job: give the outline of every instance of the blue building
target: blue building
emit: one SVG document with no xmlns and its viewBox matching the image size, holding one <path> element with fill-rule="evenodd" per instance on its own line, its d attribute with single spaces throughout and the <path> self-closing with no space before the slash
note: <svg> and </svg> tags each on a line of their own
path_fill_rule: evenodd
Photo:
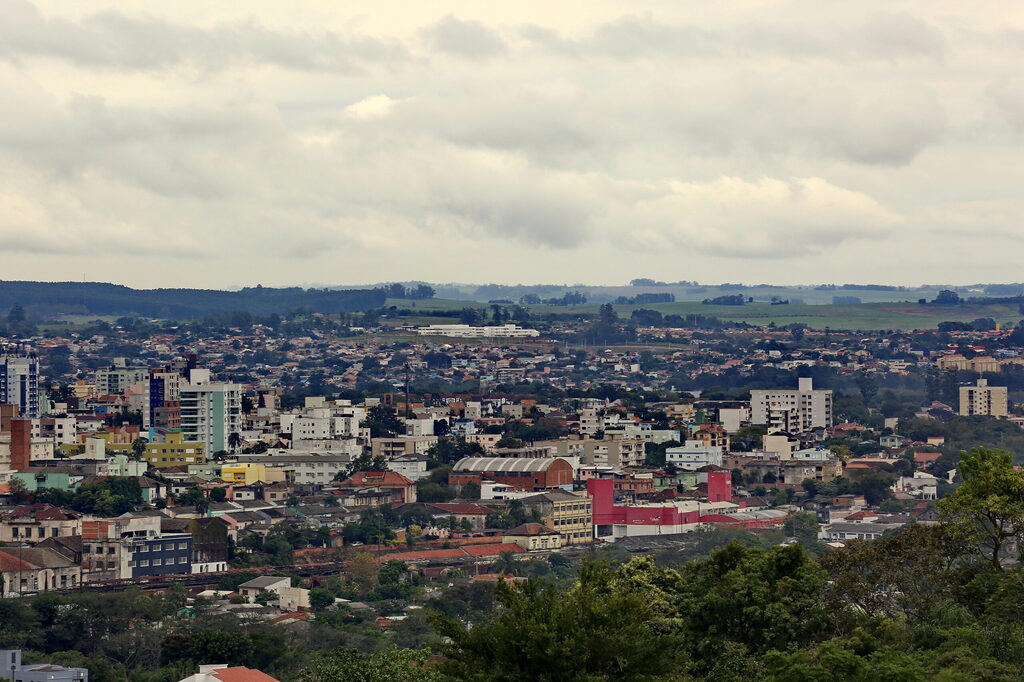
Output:
<svg viewBox="0 0 1024 682">
<path fill-rule="evenodd" d="M 133 578 L 174 574 L 191 574 L 192 538 L 189 533 L 172 533 L 154 537 L 140 538 L 133 541 L 129 564 Z"/>
</svg>

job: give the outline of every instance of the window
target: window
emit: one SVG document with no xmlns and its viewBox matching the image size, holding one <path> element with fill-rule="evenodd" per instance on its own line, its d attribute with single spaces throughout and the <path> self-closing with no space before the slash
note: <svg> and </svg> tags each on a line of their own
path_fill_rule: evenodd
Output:
<svg viewBox="0 0 1024 682">
<path fill-rule="evenodd" d="M 138 549 L 138 552 L 143 553 L 145 553 L 149 551 L 149 546 L 147 545 L 140 545 Z"/>
<path fill-rule="evenodd" d="M 179 542 L 177 546 L 178 550 L 186 550 L 187 548 L 187 543 L 185 542 Z"/>
<path fill-rule="evenodd" d="M 161 559 L 153 559 L 152 562 L 152 566 L 161 566 L 163 562 L 162 561 Z"/>
<path fill-rule="evenodd" d="M 188 557 L 184 556 L 182 556 L 178 558 L 178 564 L 187 564 L 188 562 Z"/>
<path fill-rule="evenodd" d="M 147 560 L 142 560 L 138 563 L 140 567 L 149 567 L 149 561 Z"/>
</svg>

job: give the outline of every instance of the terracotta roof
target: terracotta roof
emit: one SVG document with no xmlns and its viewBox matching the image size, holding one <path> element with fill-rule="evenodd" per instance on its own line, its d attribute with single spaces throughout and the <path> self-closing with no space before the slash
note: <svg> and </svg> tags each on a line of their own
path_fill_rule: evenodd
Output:
<svg viewBox="0 0 1024 682">
<path fill-rule="evenodd" d="M 415 485 L 412 480 L 396 472 L 386 471 L 382 472 L 374 471 L 369 472 L 357 472 L 351 475 L 351 476 L 338 484 L 341 486 L 351 486 L 380 487 L 385 486 L 394 487 Z"/>
<path fill-rule="evenodd" d="M 481 557 L 490 556 L 497 556 L 505 552 L 522 553 L 526 551 L 518 545 L 513 543 L 502 543 L 498 544 L 478 545 L 465 546 L 461 548 L 465 553 L 471 556 Z"/>
<path fill-rule="evenodd" d="M 914 455 L 914 461 L 918 463 L 926 463 L 935 461 L 943 455 L 938 452 L 916 452 Z"/>
<path fill-rule="evenodd" d="M 234 667 L 213 671 L 209 674 L 222 682 L 279 682 L 278 680 L 258 670 L 241 667 Z"/>
<path fill-rule="evenodd" d="M 503 535 L 514 536 L 554 535 L 555 531 L 539 523 L 524 523 L 505 532 Z"/>
<path fill-rule="evenodd" d="M 31 570 L 34 568 L 32 565 L 16 556 L 5 551 L 0 551 L 0 571 L 6 572 L 9 571 L 16 571 Z"/>
</svg>

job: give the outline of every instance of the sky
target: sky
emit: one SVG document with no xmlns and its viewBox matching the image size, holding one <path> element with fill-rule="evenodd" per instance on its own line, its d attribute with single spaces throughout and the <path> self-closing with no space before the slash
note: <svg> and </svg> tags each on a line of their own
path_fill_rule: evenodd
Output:
<svg viewBox="0 0 1024 682">
<path fill-rule="evenodd" d="M 1020 282 L 1024 240 L 1024 4 L 1002 1 L 668 0 L 520 0 L 514 3 L 302 0 L 279 1 L 0 0 L 0 279 L 111 281 L 136 286 L 338 285 L 390 281 L 622 284 L 633 278 L 755 283 L 931 283 Z"/>
</svg>

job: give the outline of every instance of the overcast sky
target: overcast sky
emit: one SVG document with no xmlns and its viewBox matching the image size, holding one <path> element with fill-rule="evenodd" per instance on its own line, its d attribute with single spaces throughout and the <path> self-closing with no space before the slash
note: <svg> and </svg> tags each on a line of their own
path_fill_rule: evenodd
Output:
<svg viewBox="0 0 1024 682">
<path fill-rule="evenodd" d="M 276 1 L 0 0 L 0 279 L 109 280 L 136 286 L 335 284 L 418 279 L 438 282 L 619 284 L 635 277 L 712 282 L 970 283 L 1024 280 L 1024 5 L 1004 0 L 704 1 L 522 0 L 515 2 Z"/>
</svg>

